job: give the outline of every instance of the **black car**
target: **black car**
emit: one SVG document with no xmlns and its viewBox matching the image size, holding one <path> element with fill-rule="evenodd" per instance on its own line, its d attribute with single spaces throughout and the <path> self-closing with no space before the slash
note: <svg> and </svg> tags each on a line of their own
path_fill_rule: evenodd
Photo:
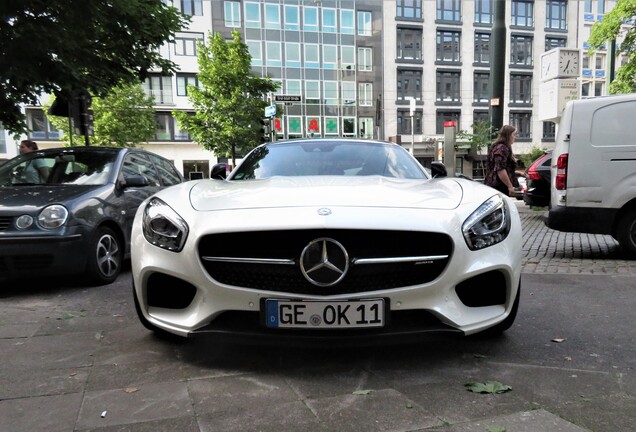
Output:
<svg viewBox="0 0 636 432">
<path fill-rule="evenodd" d="M 536 206 L 541 207 L 550 205 L 551 160 L 552 156 L 552 151 L 548 150 L 531 164 L 526 171 L 526 188 L 523 193 L 524 202 L 529 206 Z"/>
<path fill-rule="evenodd" d="M 114 281 L 120 273 L 123 261 L 130 257 L 130 233 L 136 210 L 143 200 L 163 188 L 182 182 L 183 178 L 170 161 L 153 153 L 130 148 L 92 147 L 68 147 L 36 151 L 18 156 L 0 166 L 0 278 L 37 277 L 83 273 L 94 284 L 105 284 Z"/>
</svg>

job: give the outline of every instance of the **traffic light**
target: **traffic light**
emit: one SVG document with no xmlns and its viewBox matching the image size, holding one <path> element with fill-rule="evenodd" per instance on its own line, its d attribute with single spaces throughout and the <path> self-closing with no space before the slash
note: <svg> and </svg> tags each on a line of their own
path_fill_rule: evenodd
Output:
<svg viewBox="0 0 636 432">
<path fill-rule="evenodd" d="M 261 126 L 261 134 L 260 141 L 261 143 L 270 142 L 271 140 L 271 122 L 270 118 L 264 118 L 260 120 Z"/>
</svg>

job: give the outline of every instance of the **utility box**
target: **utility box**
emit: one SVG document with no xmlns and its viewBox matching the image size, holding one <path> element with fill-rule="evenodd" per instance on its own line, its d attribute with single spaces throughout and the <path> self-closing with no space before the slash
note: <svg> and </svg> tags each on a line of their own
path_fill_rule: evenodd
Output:
<svg viewBox="0 0 636 432">
<path fill-rule="evenodd" d="M 456 121 L 446 121 L 444 124 L 444 133 L 443 156 L 443 162 L 446 168 L 447 172 L 447 176 L 451 177 L 455 176 L 455 157 L 456 136 L 457 132 L 456 127 Z"/>
</svg>

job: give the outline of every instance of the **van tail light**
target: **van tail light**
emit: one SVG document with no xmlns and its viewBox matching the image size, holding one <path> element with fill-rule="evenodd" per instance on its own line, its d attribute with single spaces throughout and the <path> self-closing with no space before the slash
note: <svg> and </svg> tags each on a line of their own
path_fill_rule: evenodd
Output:
<svg viewBox="0 0 636 432">
<path fill-rule="evenodd" d="M 566 153 L 560 155 L 557 160 L 557 168 L 555 181 L 555 185 L 557 190 L 565 190 L 567 187 L 567 174 L 568 154 Z"/>
</svg>

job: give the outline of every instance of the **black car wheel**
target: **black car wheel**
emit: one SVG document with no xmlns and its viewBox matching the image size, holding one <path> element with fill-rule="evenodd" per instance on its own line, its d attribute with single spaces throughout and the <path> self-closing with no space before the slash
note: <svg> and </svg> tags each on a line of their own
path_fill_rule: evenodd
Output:
<svg viewBox="0 0 636 432">
<path fill-rule="evenodd" d="M 616 238 L 622 248 L 631 256 L 636 256 L 636 209 L 631 209 L 621 216 L 617 227 Z"/>
<path fill-rule="evenodd" d="M 86 273 L 90 281 L 97 284 L 108 284 L 114 282 L 120 273 L 123 260 L 123 253 L 119 238 L 112 229 L 105 227 L 101 227 L 97 229 L 90 247 Z"/>
</svg>

